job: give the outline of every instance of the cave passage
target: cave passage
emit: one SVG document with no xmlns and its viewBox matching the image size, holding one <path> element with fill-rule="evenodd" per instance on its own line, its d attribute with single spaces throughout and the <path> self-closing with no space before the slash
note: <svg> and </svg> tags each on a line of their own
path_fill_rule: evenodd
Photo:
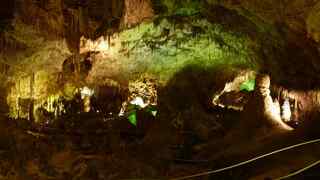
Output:
<svg viewBox="0 0 320 180">
<path fill-rule="evenodd" d="M 319 155 L 320 79 L 320 23 L 320 5 L 319 1 L 301 0 L 288 1 L 282 0 L 230 0 L 226 1 L 204 0 L 108 0 L 23 0 L 23 1 L 0 2 L 0 179 L 111 179 L 262 179 L 319 177 Z"/>
</svg>

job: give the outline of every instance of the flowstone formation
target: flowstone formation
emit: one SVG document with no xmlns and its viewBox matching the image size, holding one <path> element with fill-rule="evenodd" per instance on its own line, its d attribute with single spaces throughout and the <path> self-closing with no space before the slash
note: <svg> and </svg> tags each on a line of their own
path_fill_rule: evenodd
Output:
<svg viewBox="0 0 320 180">
<path fill-rule="evenodd" d="M 268 129 L 272 129 L 274 131 L 289 131 L 293 129 L 282 121 L 280 113 L 281 113 L 280 106 L 278 101 L 273 101 L 273 100 L 270 94 L 270 77 L 265 74 L 258 74 L 257 79 L 256 77 L 257 85 L 256 89 L 253 95 L 249 99 L 247 104 L 244 109 L 244 115 L 246 120 L 252 120 L 251 125 L 257 128 L 248 128 L 250 129 L 263 128 Z M 269 130 L 268 133 L 270 134 L 273 133 Z"/>
<path fill-rule="evenodd" d="M 231 164 L 250 158 L 294 141 L 296 137 L 280 137 L 289 134 L 289 129 L 302 127 L 302 131 L 318 134 L 317 127 L 311 122 L 304 125 L 303 119 L 318 120 L 319 98 L 318 86 L 320 81 L 319 52 L 316 48 L 317 10 L 312 10 L 306 28 L 304 23 L 306 14 L 297 16 L 304 18 L 280 20 L 288 15 L 284 10 L 284 1 L 236 0 L 83 0 L 26 0 L 16 1 L 17 9 L 0 21 L 0 120 L 10 117 L 8 121 L 0 121 L 0 144 L 2 159 L 0 163 L 0 179 L 108 179 L 151 178 L 169 179 L 182 175 Z M 263 171 L 248 171 L 252 166 L 238 169 L 247 178 Z M 229 172 L 217 179 L 229 179 L 237 173 Z M 284 167 L 301 164 L 283 160 Z M 301 2 L 305 7 L 307 0 L 292 0 L 287 4 Z M 264 7 L 276 7 L 278 1 L 279 7 L 263 13 Z M 316 3 L 312 0 L 308 1 L 311 5 L 305 12 L 311 9 Z M 259 76 L 259 72 L 266 72 L 267 76 Z M 263 163 L 263 168 L 273 165 Z M 307 33 L 312 39 L 306 39 Z"/>
<path fill-rule="evenodd" d="M 320 17 L 320 2 L 318 2 L 311 10 L 306 21 L 307 26 L 307 30 L 309 37 L 314 39 L 317 43 L 320 43 L 320 24 L 318 20 Z"/>
<path fill-rule="evenodd" d="M 201 101 L 206 108 L 212 106 L 212 96 L 220 93 L 226 84 L 243 72 L 255 72 L 268 69 L 274 83 L 297 87 L 298 82 L 307 87 L 312 86 L 317 79 L 313 74 L 317 73 L 317 68 L 303 73 L 294 80 L 285 78 L 289 74 L 298 74 L 302 69 L 295 66 L 287 67 L 291 60 L 297 61 L 285 53 L 293 47 L 285 41 L 289 38 L 284 35 L 287 29 L 276 27 L 265 22 L 250 12 L 244 9 L 231 10 L 214 3 L 206 3 L 202 1 L 187 1 L 182 3 L 177 1 L 153 1 L 153 9 L 140 16 L 134 11 L 128 7 L 123 17 L 127 20 L 134 18 L 141 23 L 127 21 L 127 26 L 123 26 L 119 29 L 98 34 L 93 38 L 84 33 L 78 40 L 78 54 L 72 49 L 69 37 L 50 38 L 17 17 L 13 24 L 13 29 L 4 32 L 5 42 L 20 50 L 14 55 L 3 53 L 2 57 L 9 67 L 7 82 L 11 86 L 8 90 L 7 101 L 10 107 L 9 116 L 14 119 L 23 118 L 34 120 L 38 122 L 53 122 L 60 116 L 89 110 L 101 114 L 105 117 L 125 113 L 121 109 L 121 104 L 127 104 L 135 99 L 148 99 L 148 95 L 141 97 L 130 98 L 130 84 L 134 84 L 137 80 L 151 77 L 158 90 L 152 90 L 162 95 L 153 95 L 161 102 L 157 108 L 164 113 L 191 111 L 198 108 L 192 107 L 195 101 Z M 228 98 L 239 98 L 238 102 L 231 101 L 230 107 L 237 109 L 243 109 L 245 93 L 234 93 L 235 89 L 253 91 L 255 82 L 251 79 L 241 79 L 231 93 L 224 95 L 223 100 L 228 104 Z M 82 88 L 88 88 L 95 92 L 92 96 L 97 101 L 104 99 L 104 103 L 92 101 L 79 98 L 79 94 Z M 314 61 L 313 50 L 301 53 L 296 50 L 292 56 L 297 53 L 298 57 L 309 57 Z M 306 76 L 313 76 L 311 82 L 302 80 Z M 141 2 L 146 10 L 150 7 L 147 2 Z M 187 108 L 180 108 L 180 98 L 186 101 L 182 107 Z M 174 103 L 169 100 L 179 98 Z M 14 63 L 8 65 L 9 59 Z M 124 6 L 131 6 L 126 2 Z M 195 91 L 192 87 L 199 87 Z M 51 120 L 44 120 L 47 116 Z M 159 103 L 151 103 L 152 106 Z M 110 105 L 111 101 L 116 103 Z"/>
<path fill-rule="evenodd" d="M 83 37 L 80 46 L 80 53 L 84 54 L 92 52 L 90 55 L 92 66 L 87 75 L 82 77 L 81 82 L 66 80 L 61 82 L 61 76 L 63 76 L 63 66 L 69 52 L 65 46 L 53 46 L 57 51 L 53 51 L 49 48 L 45 49 L 48 45 L 42 47 L 41 40 L 33 40 L 36 34 L 32 30 L 19 33 L 19 29 L 29 27 L 22 23 L 16 24 L 17 28 L 12 32 L 16 40 L 30 37 L 29 41 L 25 40 L 25 44 L 32 43 L 36 49 L 30 58 L 25 58 L 18 63 L 28 63 L 24 70 L 35 74 L 22 77 L 17 76 L 21 71 L 12 69 L 12 80 L 17 82 L 8 97 L 8 101 L 10 105 L 12 117 L 27 117 L 30 108 L 26 107 L 22 110 L 18 110 L 20 105 L 18 99 L 35 99 L 34 104 L 36 107 L 48 99 L 63 97 L 72 98 L 77 88 L 80 88 L 86 85 L 94 87 L 105 79 L 112 79 L 116 81 L 125 88 L 129 82 L 147 74 L 154 76 L 160 86 L 165 86 L 166 82 L 172 78 L 175 74 L 185 67 L 193 65 L 206 69 L 222 69 L 225 67 L 237 69 L 245 69 L 258 70 L 262 60 L 260 59 L 259 48 L 252 45 L 256 43 L 244 32 L 234 31 L 228 28 L 226 24 L 220 24 L 219 17 L 216 23 L 214 17 L 207 16 L 200 2 L 194 6 L 192 1 L 184 4 L 171 5 L 168 1 L 161 5 L 168 8 L 167 12 L 154 17 L 152 21 L 142 23 L 130 29 L 124 30 L 111 36 L 94 40 L 90 40 Z M 235 19 L 243 17 L 225 9 L 226 13 L 235 14 L 230 17 Z M 223 7 L 215 7 L 217 12 Z M 55 68 L 50 68 L 50 72 L 45 69 L 50 66 Z M 260 32 L 261 36 L 267 36 Z"/>
</svg>

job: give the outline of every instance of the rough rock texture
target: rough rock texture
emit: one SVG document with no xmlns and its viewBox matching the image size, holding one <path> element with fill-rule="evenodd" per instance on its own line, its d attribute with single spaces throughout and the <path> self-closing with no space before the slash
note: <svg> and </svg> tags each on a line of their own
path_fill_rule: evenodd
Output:
<svg viewBox="0 0 320 180">
<path fill-rule="evenodd" d="M 274 102 L 270 94 L 270 77 L 267 75 L 262 75 L 258 74 L 256 79 L 257 83 L 257 87 L 252 95 L 249 99 L 247 104 L 244 109 L 244 116 L 242 125 L 246 124 L 251 127 L 244 129 L 255 129 L 260 128 L 264 129 L 266 134 L 271 134 L 275 132 L 282 132 L 290 130 L 294 130 L 284 123 L 281 119 L 279 102 Z"/>
<path fill-rule="evenodd" d="M 62 5 L 61 7 L 62 1 L 60 0 L 38 1 L 28 0 L 25 1 L 17 1 L 16 3 L 17 9 L 15 14 L 22 22 L 33 26 L 33 30 L 34 29 L 49 36 L 53 36 L 63 37 L 64 33 L 64 19 Z"/>
<path fill-rule="evenodd" d="M 164 10 L 156 9 L 155 1 L 110 1 L 106 2 L 97 0 L 87 1 L 29 1 L 17 1 L 17 11 L 12 30 L 7 30 L 1 37 L 2 46 L 4 47 L 3 60 L 7 65 L 18 64 L 29 74 L 34 71 L 44 70 L 47 65 L 54 72 L 46 78 L 49 82 L 60 82 L 60 84 L 55 86 L 48 86 L 47 90 L 54 91 L 58 85 L 63 88 L 59 76 L 64 60 L 72 53 L 77 53 L 81 47 L 80 36 L 85 36 L 93 38 L 105 35 L 97 40 L 89 50 L 99 52 L 92 56 L 92 70 L 88 73 L 88 77 L 82 77 L 80 85 L 87 83 L 93 85 L 109 78 L 126 85 L 129 79 L 133 79 L 148 73 L 157 77 L 163 84 L 171 80 L 187 66 L 194 65 L 200 65 L 199 71 L 205 72 L 209 69 L 223 69 L 227 66 L 240 69 L 248 68 L 256 71 L 261 69 L 269 72 L 274 82 L 292 88 L 302 88 L 309 89 L 318 87 L 320 67 L 318 61 L 319 53 L 314 42 L 307 40 L 304 36 L 282 24 L 278 20 L 266 21 L 268 17 L 252 11 L 256 5 L 262 5 L 261 9 L 267 5 L 253 1 L 250 5 L 240 1 L 236 2 L 225 2 L 225 6 L 236 9 L 231 10 L 222 6 L 215 6 L 213 2 L 204 6 L 203 1 L 187 1 L 183 3 L 178 1 L 157 1 Z M 21 77 L 23 73 L 17 68 L 10 68 L 11 80 L 22 79 L 22 87 L 29 87 L 29 81 Z M 24 96 L 29 97 L 31 91 L 23 89 L 11 92 L 23 91 Z M 137 25 L 129 29 L 124 29 L 117 34 L 121 23 L 125 27 Z M 140 24 L 136 24 L 146 19 L 151 20 Z M 153 19 L 154 12 L 159 13 Z M 19 87 L 16 83 L 15 90 Z M 111 11 L 103 11 L 107 8 Z M 138 12 L 137 6 L 141 7 Z M 40 18 L 36 14 L 41 14 Z M 40 82 L 48 82 L 44 80 Z"/>
<path fill-rule="evenodd" d="M 117 112 L 122 101 L 126 100 L 125 92 L 120 92 L 136 79 L 151 74 L 158 81 L 150 93 L 153 98 L 157 91 L 159 103 L 159 115 L 145 136 L 138 135 L 139 131 L 119 133 L 119 126 L 111 126 L 117 135 L 103 134 L 109 119 L 102 117 L 91 117 L 91 114 L 78 115 L 76 107 L 81 101 L 73 101 L 76 105 L 69 108 L 74 111 L 70 119 L 82 119 L 75 123 L 66 118 L 55 124 L 65 130 L 77 129 L 70 137 L 59 131 L 54 135 L 33 134 L 29 132 L 12 132 L 7 134 L 13 142 L 3 142 L 4 146 L 14 153 L 3 154 L 10 160 L 0 162 L 1 166 L 7 167 L 0 175 L 15 175 L 32 179 L 77 179 L 115 179 L 151 176 L 155 177 L 159 174 L 166 176 L 170 169 L 169 164 L 177 158 L 183 158 L 193 163 L 195 148 L 207 155 L 201 157 L 213 159 L 224 157 L 226 145 L 234 145 L 228 150 L 244 153 L 257 147 L 249 147 L 250 143 L 255 144 L 254 136 L 240 147 L 233 137 L 227 140 L 223 138 L 236 123 L 241 124 L 239 112 L 214 109 L 210 106 L 212 94 L 223 89 L 225 83 L 233 79 L 235 74 L 248 69 L 255 71 L 264 70 L 271 74 L 273 82 L 287 87 L 306 90 L 319 88 L 320 76 L 319 53 L 316 48 L 317 34 L 317 11 L 315 1 L 300 0 L 288 1 L 253 1 L 210 1 L 209 5 L 200 0 L 173 1 L 167 0 L 127 0 L 123 1 L 87 0 L 80 1 L 76 0 L 52 1 L 54 0 L 25 1 L 19 0 L 16 4 L 16 16 L 13 21 L 9 10 L 1 21 L 6 22 L 1 35 L 1 76 L 10 88 L 9 95 L 0 93 L 0 109 L 6 111 L 7 107 L 3 105 L 6 98 L 14 115 L 25 113 L 29 115 L 28 103 L 33 97 L 36 105 L 45 104 L 51 109 L 61 96 L 72 99 L 76 88 L 86 85 L 97 89 L 101 101 L 100 106 L 109 112 Z M 92 68 L 86 70 L 80 81 L 64 82 L 63 77 L 66 73 L 63 69 L 63 64 L 75 68 L 74 57 L 81 47 L 80 36 L 89 41 L 86 53 L 92 50 Z M 271 115 L 274 109 L 267 109 L 269 104 L 276 108 L 276 118 L 279 118 L 279 107 L 273 103 L 268 91 L 265 87 L 256 94 L 258 100 L 254 101 L 249 116 L 255 113 L 255 120 Z M 248 129 L 255 135 L 259 120 L 234 129 L 241 134 Z M 75 148 L 87 148 L 92 146 L 98 156 L 84 156 Z M 305 109 L 318 100 L 310 96 L 311 100 L 302 97 Z M 200 142 L 209 144 L 207 151 L 193 147 Z M 28 128 L 26 121 L 20 120 L 17 125 Z M 121 127 L 128 128 L 128 123 L 125 118 Z M 279 122 L 270 127 L 278 128 Z M 214 148 L 210 149 L 210 143 L 214 143 Z M 308 33 L 314 40 L 307 39 Z M 226 142 L 219 145 L 219 139 Z M 262 109 L 256 110 L 257 103 Z M 174 151 L 172 146 L 179 146 Z M 212 4 L 221 4 L 224 6 L 216 6 Z M 42 117 L 47 121 L 49 116 Z M 99 134 L 89 135 L 94 132 Z"/>
<path fill-rule="evenodd" d="M 1 7 L 0 8 L 0 32 L 1 34 L 3 30 L 9 25 L 10 25 L 11 21 L 13 18 L 14 14 L 14 10 L 15 6 L 14 1 L 4 1 Z"/>
<path fill-rule="evenodd" d="M 313 38 L 317 43 L 320 43 L 320 20 L 319 22 L 320 16 L 320 2 L 319 2 L 311 9 L 310 13 L 309 13 L 306 21 L 307 29 L 309 36 Z"/>
<path fill-rule="evenodd" d="M 268 22 L 275 24 L 281 24 L 285 25 L 289 27 L 293 30 L 305 36 L 309 36 L 308 35 L 316 40 L 316 38 L 314 35 L 315 31 L 319 31 L 319 22 L 314 19 L 319 18 L 319 0 L 230 0 L 228 1 L 213 1 L 210 3 L 221 3 L 231 8 L 243 8 L 248 10 L 256 14 L 261 18 Z M 315 27 L 314 29 L 309 27 Z"/>
<path fill-rule="evenodd" d="M 139 24 L 141 22 L 149 19 L 150 20 L 154 15 L 154 13 L 152 5 L 151 0 L 125 0 L 125 2 L 124 15 L 122 19 L 122 23 L 124 27 L 131 27 L 131 26 Z"/>
<path fill-rule="evenodd" d="M 152 4 L 149 0 L 139 1 L 141 0 L 135 1 L 129 0 L 125 1 L 111 0 L 113 1 L 93 0 L 78 1 L 72 0 L 57 0 L 59 1 L 52 0 L 46 1 L 42 0 L 38 1 L 29 0 L 25 1 L 16 1 L 16 17 L 22 20 L 22 22 L 32 26 L 37 30 L 43 33 L 48 37 L 65 37 L 69 43 L 70 49 L 74 48 L 79 42 L 79 37 L 84 36 L 95 39 L 103 35 L 109 35 L 119 30 L 120 22 L 124 28 L 125 27 L 135 25 L 143 21 L 144 20 L 153 16 Z"/>
</svg>

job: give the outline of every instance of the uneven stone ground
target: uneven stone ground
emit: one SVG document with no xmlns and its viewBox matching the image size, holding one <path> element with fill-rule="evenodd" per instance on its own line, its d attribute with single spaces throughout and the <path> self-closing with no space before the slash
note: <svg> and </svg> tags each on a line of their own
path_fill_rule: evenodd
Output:
<svg viewBox="0 0 320 180">
<path fill-rule="evenodd" d="M 314 138 L 299 130 L 287 133 L 270 136 L 263 135 L 244 139 L 234 138 L 224 138 L 226 133 L 240 132 L 245 133 L 245 129 L 222 127 L 229 130 L 213 131 L 207 140 L 189 142 L 199 135 L 183 134 L 178 131 L 170 131 L 173 144 L 158 144 L 150 142 L 150 138 L 154 140 L 165 137 L 168 132 L 158 133 L 147 132 L 147 138 L 142 138 L 135 133 L 136 131 L 128 130 L 119 137 L 116 132 L 103 134 L 94 134 L 97 129 L 90 132 L 83 129 L 76 134 L 71 133 L 65 134 L 44 133 L 26 130 L 11 121 L 5 124 L 5 128 L 1 136 L 1 154 L 0 169 L 1 179 L 128 179 L 172 179 L 210 170 L 224 167 L 262 155 L 281 148 Z M 251 164 L 209 176 L 202 176 L 197 179 L 256 179 L 275 178 L 283 176 L 319 160 L 319 143 L 292 150 L 260 160 Z M 225 111 L 220 114 L 226 121 L 231 112 Z M 235 114 L 229 118 L 238 119 Z M 128 124 L 120 127 L 127 127 Z"/>
<path fill-rule="evenodd" d="M 243 120 L 240 113 L 234 110 L 214 109 L 211 105 L 212 95 L 218 92 L 240 72 L 250 70 L 255 72 L 262 71 L 269 73 L 275 86 L 287 89 L 301 102 L 303 110 L 318 109 L 318 98 L 320 63 L 319 38 L 319 0 L 233 0 L 223 1 L 213 0 L 193 1 L 139 0 L 115 0 L 109 1 L 95 0 L 85 1 L 61 0 L 37 1 L 27 0 L 1 3 L 0 10 L 0 75 L 1 83 L 0 100 L 0 114 L 3 115 L 0 126 L 0 179 L 149 179 L 153 178 L 168 179 L 227 166 L 297 142 L 318 137 L 318 123 L 311 120 L 318 117 L 303 116 L 302 121 L 306 122 L 299 130 L 288 133 L 278 134 L 260 133 L 250 126 L 250 119 Z M 130 82 L 148 75 L 156 79 L 160 114 L 154 124 L 137 130 L 125 121 L 117 122 L 113 125 L 96 123 L 94 115 L 83 115 L 78 116 L 82 121 L 78 127 L 55 131 L 31 132 L 30 124 L 22 119 L 17 122 L 7 119 L 7 113 L 12 118 L 28 117 L 30 110 L 22 104 L 34 97 L 36 107 L 53 102 L 60 97 L 74 99 L 74 90 L 85 85 L 104 91 L 112 97 L 105 97 L 104 101 L 118 101 L 124 97 L 111 99 L 118 95 L 107 92 L 109 85 L 125 94 Z M 319 159 L 318 145 L 290 151 L 216 176 L 204 176 L 197 179 L 259 179 L 279 177 Z M 76 67 L 74 60 L 79 56 L 79 65 L 83 66 L 87 51 L 91 53 L 92 62 L 90 70 L 83 68 L 78 77 L 73 77 L 74 70 L 70 72 L 66 71 Z M 118 102 L 111 105 L 110 109 L 118 108 Z M 69 64 L 71 68 L 64 68 Z"/>
</svg>

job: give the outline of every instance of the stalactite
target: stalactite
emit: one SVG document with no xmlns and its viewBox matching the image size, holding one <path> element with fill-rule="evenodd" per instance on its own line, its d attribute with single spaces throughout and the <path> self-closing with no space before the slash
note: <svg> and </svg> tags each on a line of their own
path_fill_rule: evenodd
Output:
<svg viewBox="0 0 320 180">
<path fill-rule="evenodd" d="M 109 34 L 107 35 L 108 41 L 108 49 L 110 49 L 111 43 L 111 35 Z"/>
<path fill-rule="evenodd" d="M 29 112 L 29 120 L 32 122 L 34 122 L 34 115 L 33 117 L 34 109 L 34 91 L 35 77 L 35 73 L 33 72 L 30 77 L 30 97 Z"/>
<path fill-rule="evenodd" d="M 21 86 L 21 81 L 19 78 L 18 83 L 18 93 L 16 101 L 16 105 L 17 115 L 18 120 L 20 117 L 20 112 L 21 114 L 20 109 L 19 102 L 20 98 Z"/>
<path fill-rule="evenodd" d="M 70 27 L 67 27 L 66 31 L 67 33 L 66 34 L 68 41 L 68 43 L 70 50 L 74 55 L 72 59 L 75 69 L 74 73 L 76 82 L 78 82 L 80 78 L 80 33 L 80 26 L 81 22 L 80 13 L 80 8 L 76 9 L 70 9 L 68 10 L 67 23 L 69 20 Z"/>
</svg>

